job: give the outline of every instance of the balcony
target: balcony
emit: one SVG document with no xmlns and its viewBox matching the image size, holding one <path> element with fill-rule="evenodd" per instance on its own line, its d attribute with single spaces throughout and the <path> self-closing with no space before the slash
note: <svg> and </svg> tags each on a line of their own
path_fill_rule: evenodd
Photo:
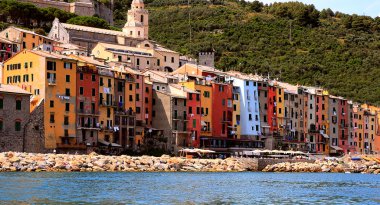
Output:
<svg viewBox="0 0 380 205">
<path fill-rule="evenodd" d="M 118 116 L 135 116 L 135 112 L 134 112 L 131 110 L 126 110 L 122 111 L 115 111 L 115 115 Z"/>
<path fill-rule="evenodd" d="M 48 79 L 48 85 L 51 86 L 55 86 L 56 84 L 56 79 Z"/>
<path fill-rule="evenodd" d="M 77 111 L 78 115 L 92 115 L 99 116 L 100 114 L 100 112 L 99 111 L 91 110 L 78 109 Z"/>
<path fill-rule="evenodd" d="M 99 102 L 100 107 L 101 106 L 108 107 L 117 107 L 117 106 L 116 102 L 108 101 L 103 101 Z"/>
<path fill-rule="evenodd" d="M 92 124 L 94 125 L 88 124 L 83 124 L 79 126 L 78 125 L 78 129 L 82 129 L 95 130 L 99 130 L 101 129 L 100 125 Z"/>
</svg>

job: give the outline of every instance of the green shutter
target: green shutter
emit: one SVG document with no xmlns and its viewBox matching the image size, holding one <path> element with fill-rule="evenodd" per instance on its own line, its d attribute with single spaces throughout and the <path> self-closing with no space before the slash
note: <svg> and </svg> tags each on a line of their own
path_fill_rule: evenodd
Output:
<svg viewBox="0 0 380 205">
<path fill-rule="evenodd" d="M 196 128 L 196 119 L 193 119 L 193 128 Z"/>
</svg>

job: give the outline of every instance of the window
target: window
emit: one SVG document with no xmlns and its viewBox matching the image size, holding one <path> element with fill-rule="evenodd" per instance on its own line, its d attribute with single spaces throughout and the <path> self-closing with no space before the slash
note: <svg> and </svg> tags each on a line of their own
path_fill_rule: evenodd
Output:
<svg viewBox="0 0 380 205">
<path fill-rule="evenodd" d="M 21 110 L 21 100 L 16 100 L 16 110 Z"/>
<path fill-rule="evenodd" d="M 97 81 L 96 80 L 96 75 L 94 74 L 93 73 L 91 77 L 93 82 Z"/>
<path fill-rule="evenodd" d="M 24 64 L 24 68 L 28 68 L 28 62 L 25 62 Z"/>
<path fill-rule="evenodd" d="M 0 120 L 0 131 L 4 130 L 3 129 L 3 122 L 4 121 Z"/>
<path fill-rule="evenodd" d="M 72 69 L 72 63 L 66 62 L 64 62 L 64 68 L 67 69 Z"/>
<path fill-rule="evenodd" d="M 83 96 L 84 90 L 84 88 L 82 87 L 80 87 L 79 91 L 81 96 L 82 94 Z"/>
<path fill-rule="evenodd" d="M 69 125 L 69 116 L 64 116 L 64 125 Z"/>
<path fill-rule="evenodd" d="M 187 102 L 186 98 L 183 102 L 184 102 L 184 106 L 188 106 L 186 105 L 187 103 L 185 102 Z"/>
<path fill-rule="evenodd" d="M 50 100 L 50 107 L 53 108 L 54 106 L 54 101 L 52 100 Z"/>
<path fill-rule="evenodd" d="M 47 70 L 55 71 L 56 69 L 56 62 L 47 61 Z"/>
<path fill-rule="evenodd" d="M 108 79 L 108 87 L 109 87 L 113 86 L 111 84 L 111 79 Z"/>
<path fill-rule="evenodd" d="M 140 114 L 139 113 L 141 112 L 140 107 L 136 107 L 136 113 Z"/>
<path fill-rule="evenodd" d="M 246 81 L 246 86 L 249 86 L 249 81 Z"/>
<path fill-rule="evenodd" d="M 140 64 L 140 59 L 138 57 L 136 60 L 136 65 L 139 66 Z"/>
<path fill-rule="evenodd" d="M 252 121 L 252 114 L 249 114 L 249 121 Z"/>
<path fill-rule="evenodd" d="M 167 57 L 165 55 L 164 57 L 164 62 L 168 61 L 167 60 Z"/>
<path fill-rule="evenodd" d="M 193 128 L 196 128 L 196 119 L 193 119 Z"/>
<path fill-rule="evenodd" d="M 103 79 L 104 78 L 100 77 L 100 86 L 103 86 L 104 84 Z"/>
<path fill-rule="evenodd" d="M 55 122 L 55 118 L 54 113 L 50 113 L 50 123 L 54 123 Z"/>
<path fill-rule="evenodd" d="M 189 114 L 190 114 L 194 113 L 192 111 L 192 107 L 189 107 Z"/>
<path fill-rule="evenodd" d="M 23 43 L 23 49 L 27 48 L 26 47 L 26 43 L 24 41 Z"/>
<path fill-rule="evenodd" d="M 110 108 L 107 108 L 107 118 L 111 117 L 111 112 Z"/>
<path fill-rule="evenodd" d="M 149 88 L 147 86 L 145 90 L 147 94 L 148 92 L 149 94 Z"/>
<path fill-rule="evenodd" d="M 66 88 L 65 94 L 66 96 L 70 96 L 70 89 L 68 88 Z"/>
<path fill-rule="evenodd" d="M 157 66 L 160 66 L 160 59 L 157 59 Z"/>
<path fill-rule="evenodd" d="M 21 122 L 20 121 L 16 121 L 15 124 L 15 131 L 21 131 Z"/>
<path fill-rule="evenodd" d="M 129 101 L 132 102 L 133 100 L 133 96 L 131 95 L 129 95 Z"/>
<path fill-rule="evenodd" d="M 65 103 L 65 111 L 68 111 L 66 112 L 70 111 L 70 103 Z"/>
<path fill-rule="evenodd" d="M 171 63 L 174 63 L 174 57 L 171 57 Z"/>
<path fill-rule="evenodd" d="M 3 100 L 4 99 L 0 98 L 0 109 L 3 109 Z"/>
<path fill-rule="evenodd" d="M 139 101 L 139 94 L 136 94 L 136 101 Z"/>
<path fill-rule="evenodd" d="M 139 89 L 139 83 L 136 83 L 136 89 Z M 137 75 L 137 77 L 138 77 L 138 76 Z"/>
<path fill-rule="evenodd" d="M 129 90 L 132 91 L 133 89 L 133 85 L 131 84 L 129 84 Z"/>
</svg>

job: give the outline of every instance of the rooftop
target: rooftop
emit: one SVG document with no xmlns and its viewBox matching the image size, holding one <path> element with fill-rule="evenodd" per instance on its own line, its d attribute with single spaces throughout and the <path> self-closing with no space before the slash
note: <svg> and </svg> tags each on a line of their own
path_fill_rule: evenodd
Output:
<svg viewBox="0 0 380 205">
<path fill-rule="evenodd" d="M 0 92 L 10 93 L 21 94 L 27 95 L 31 95 L 32 94 L 28 92 L 17 86 L 4 84 L 0 84 Z"/>
<path fill-rule="evenodd" d="M 111 30 L 98 28 L 91 27 L 85 26 L 75 25 L 73 24 L 61 23 L 64 28 L 74 30 L 85 31 L 95 33 L 100 33 L 110 35 L 120 36 L 127 37 L 127 34 L 123 33 L 125 32 Z"/>
</svg>

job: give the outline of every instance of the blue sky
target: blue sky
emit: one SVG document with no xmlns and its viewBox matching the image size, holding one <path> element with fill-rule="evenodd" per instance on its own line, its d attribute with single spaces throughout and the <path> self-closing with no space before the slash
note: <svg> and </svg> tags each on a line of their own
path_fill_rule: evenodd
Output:
<svg viewBox="0 0 380 205">
<path fill-rule="evenodd" d="M 354 14 L 371 16 L 373 17 L 380 16 L 380 0 L 298 0 L 299 2 L 303 2 L 309 4 L 314 4 L 315 6 L 318 10 L 322 10 L 324 8 L 330 8 L 334 11 L 338 11 L 349 14 Z M 290 0 L 258 0 L 264 3 L 282 2 L 286 2 Z M 254 0 L 249 0 L 252 1 Z"/>
</svg>

